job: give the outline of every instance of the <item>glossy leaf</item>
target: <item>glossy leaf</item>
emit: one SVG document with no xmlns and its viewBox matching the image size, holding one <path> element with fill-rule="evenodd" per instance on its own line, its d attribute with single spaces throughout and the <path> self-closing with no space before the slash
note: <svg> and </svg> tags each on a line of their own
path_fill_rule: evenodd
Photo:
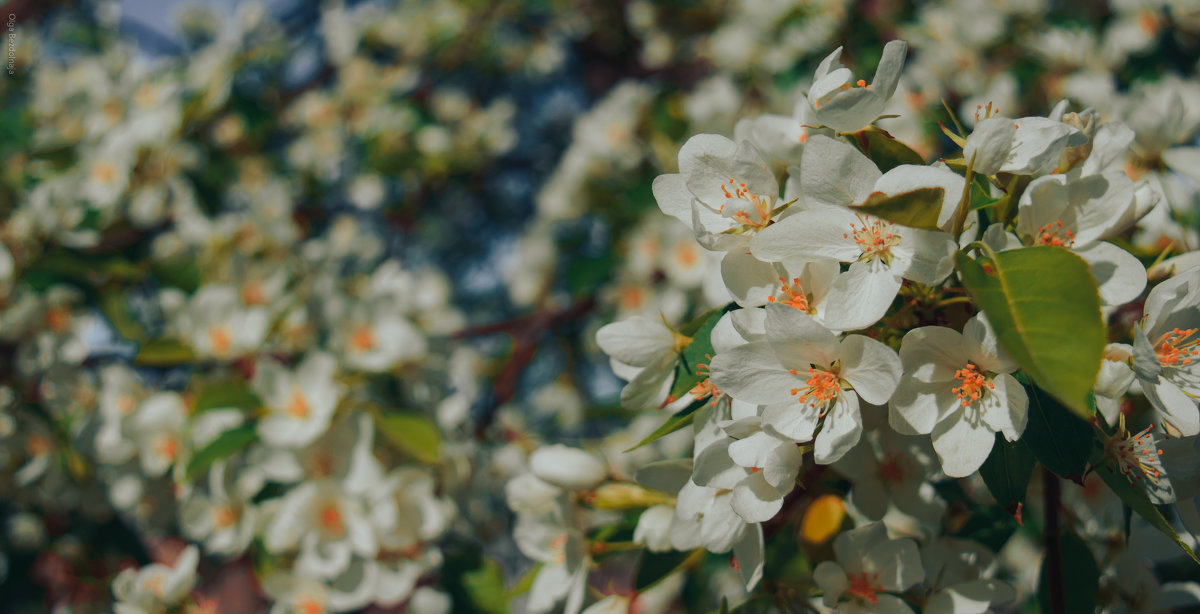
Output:
<svg viewBox="0 0 1200 614">
<path fill-rule="evenodd" d="M 671 551 L 660 553 L 647 551 L 642 554 L 635 581 L 635 590 L 642 591 L 653 586 L 677 570 L 697 563 L 705 554 L 704 550 L 700 549 L 687 552 Z"/>
<path fill-rule="evenodd" d="M 196 398 L 193 413 L 199 413 L 213 409 L 228 408 L 251 410 L 261 407 L 262 403 L 250 388 L 249 384 L 243 380 L 213 381 L 202 388 Z"/>
<path fill-rule="evenodd" d="M 1048 392 L 1079 416 L 1089 419 L 1093 412 L 1087 401 L 1100 366 L 1103 350 L 1107 340 L 1105 324 L 1101 317 L 1098 290 L 1086 262 L 1065 248 L 1050 246 L 1034 246 L 996 253 L 973 260 L 964 252 L 956 253 L 955 260 L 962 280 L 975 302 L 987 316 L 996 331 L 1000 344 L 1037 386 Z"/>
<path fill-rule="evenodd" d="M 694 401 L 686 407 L 678 411 L 670 417 L 661 425 L 635 445 L 629 448 L 625 452 L 632 451 L 664 437 L 676 431 L 690 426 L 694 420 L 694 413 L 711 401 L 707 398 L 702 398 Z"/>
<path fill-rule="evenodd" d="M 490 560 L 486 560 L 481 568 L 462 574 L 462 583 L 474 607 L 474 611 L 489 614 L 507 614 L 509 611 L 505 597 L 506 593 L 502 572 L 498 564 Z"/>
<path fill-rule="evenodd" d="M 1025 501 L 1029 482 L 1037 461 L 1033 454 L 1022 441 L 1008 442 L 1001 433 L 997 433 L 991 453 L 978 471 L 996 501 L 1011 514 L 1016 514 Z"/>
<path fill-rule="evenodd" d="M 388 440 L 404 452 L 420 462 L 434 465 L 440 461 L 442 440 L 441 433 L 437 426 L 426 416 L 413 412 L 398 412 L 379 413 L 377 422 L 380 430 Z"/>
<path fill-rule="evenodd" d="M 862 204 L 850 208 L 856 211 L 869 214 L 904 226 L 921 229 L 938 230 L 938 220 L 945 192 L 941 187 L 919 188 L 919 189 L 890 196 L 877 192 L 873 194 Z"/>
<path fill-rule="evenodd" d="M 856 146 L 879 167 L 882 172 L 886 172 L 898 166 L 907 164 L 914 165 L 924 165 L 925 161 L 921 155 L 887 133 L 873 127 L 859 132 L 854 140 Z"/>
<path fill-rule="evenodd" d="M 670 400 L 679 399 L 690 392 L 696 385 L 707 379 L 707 371 L 702 365 L 706 365 L 715 353 L 711 340 L 711 331 L 725 313 L 737 308 L 736 303 L 730 303 L 724 307 L 715 309 L 704 313 L 680 328 L 680 334 L 693 339 L 681 353 L 681 357 L 676 369 L 676 374 L 670 393 Z"/>
<path fill-rule="evenodd" d="M 1091 451 L 1094 434 L 1089 424 L 1072 413 L 1058 401 L 1035 386 L 1026 385 L 1025 389 L 1029 399 L 1027 425 L 1021 439 L 1044 466 L 1059 476 L 1077 482 L 1081 480 Z"/>
<path fill-rule="evenodd" d="M 151 341 L 140 346 L 134 358 L 134 364 L 141 366 L 152 366 L 159 367 L 174 366 L 192 362 L 195 357 L 190 348 L 177 340 L 169 339 L 160 339 Z"/>
<path fill-rule="evenodd" d="M 257 424 L 249 423 L 225 431 L 207 445 L 193 454 L 186 468 L 186 477 L 190 480 L 200 475 L 205 471 L 215 462 L 229 457 L 244 449 L 257 439 Z"/>
</svg>

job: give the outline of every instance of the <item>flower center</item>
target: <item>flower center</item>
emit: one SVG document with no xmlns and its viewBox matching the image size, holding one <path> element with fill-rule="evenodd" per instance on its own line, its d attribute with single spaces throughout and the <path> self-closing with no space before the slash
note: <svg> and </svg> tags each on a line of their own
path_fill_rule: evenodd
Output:
<svg viewBox="0 0 1200 614">
<path fill-rule="evenodd" d="M 899 457 L 892 455 L 885 455 L 882 462 L 879 467 L 878 472 L 880 476 L 886 481 L 892 483 L 897 483 L 903 481 L 904 477 L 904 471 Z"/>
<path fill-rule="evenodd" d="M 847 575 L 850 581 L 849 593 L 855 597 L 872 604 L 878 604 L 878 599 L 877 593 L 882 590 L 882 586 L 877 584 L 878 574 L 873 574 L 869 577 L 865 572 L 857 574 L 851 573 Z"/>
<path fill-rule="evenodd" d="M 1063 222 L 1060 220 L 1053 223 L 1042 226 L 1038 231 L 1035 240 L 1035 245 L 1045 245 L 1065 247 L 1072 247 L 1075 239 L 1075 234 L 1071 231 L 1065 228 Z"/>
<path fill-rule="evenodd" d="M 715 406 L 724 393 L 709 380 L 710 368 L 708 364 L 702 363 L 696 365 L 696 374 L 704 379 L 693 387 L 689 392 L 696 400 L 702 399 L 706 396 L 711 396 L 711 405 Z M 706 357 L 711 360 L 712 354 L 706 354 Z"/>
<path fill-rule="evenodd" d="M 302 419 L 307 418 L 310 412 L 310 407 L 305 397 L 299 390 L 293 392 L 287 404 L 286 410 L 288 415 L 298 419 Z"/>
<path fill-rule="evenodd" d="M 1197 339 L 1193 338 L 1198 329 L 1183 329 L 1175 328 L 1160 337 L 1154 347 L 1156 356 L 1160 364 L 1165 367 L 1179 367 L 1190 365 L 1193 361 L 1193 357 L 1200 353 L 1200 349 L 1196 349 Z"/>
<path fill-rule="evenodd" d="M 824 416 L 825 408 L 829 402 L 835 398 L 841 390 L 840 381 L 837 375 L 827 371 L 810 368 L 808 377 L 803 388 L 794 388 L 790 390 L 790 394 L 797 397 L 798 402 L 802 404 L 808 403 L 811 399 L 815 399 L 822 407 L 820 414 Z M 793 369 L 788 372 L 799 377 L 799 371 Z"/>
<path fill-rule="evenodd" d="M 174 436 L 168 435 L 163 435 L 159 440 L 155 448 L 158 454 L 167 459 L 173 461 L 177 456 L 179 452 L 179 442 Z"/>
<path fill-rule="evenodd" d="M 320 602 L 312 597 L 306 596 L 296 600 L 294 610 L 299 614 L 325 614 L 326 610 Z"/>
<path fill-rule="evenodd" d="M 780 276 L 779 280 L 783 283 L 780 293 L 780 298 L 773 296 L 768 298 L 768 302 L 774 303 L 778 301 L 779 303 L 790 306 L 803 312 L 810 313 L 811 309 L 808 298 L 800 284 L 800 278 L 793 278 L 790 285 L 786 279 Z"/>
<path fill-rule="evenodd" d="M 342 513 L 335 503 L 331 502 L 326 502 L 320 510 L 319 519 L 320 526 L 329 533 L 336 535 L 340 535 L 344 533 L 345 529 Z"/>
<path fill-rule="evenodd" d="M 236 523 L 237 515 L 235 511 L 228 505 L 221 505 L 214 508 L 212 513 L 214 526 L 218 529 L 222 529 L 230 527 Z"/>
<path fill-rule="evenodd" d="M 816 109 L 820 109 L 822 105 L 827 103 L 839 94 L 852 89 L 856 86 L 870 90 L 871 86 L 863 79 L 859 79 L 853 84 L 849 83 L 845 83 L 835 90 L 817 99 L 813 104 Z"/>
<path fill-rule="evenodd" d="M 739 182 L 734 178 L 730 178 L 727 184 L 719 185 L 726 198 L 740 200 L 743 204 L 735 205 L 736 210 L 728 217 L 755 230 L 760 230 L 770 224 L 774 211 L 774 196 L 751 194 L 744 182 Z M 725 214 L 726 203 L 719 208 L 720 213 Z"/>
<path fill-rule="evenodd" d="M 881 259 L 885 264 L 889 264 L 892 256 L 891 249 L 901 244 L 901 236 L 895 232 L 892 223 L 876 219 L 870 221 L 859 215 L 861 226 L 852 223 L 850 232 L 843 234 L 844 238 L 853 237 L 862 253 L 860 260 L 866 262 L 876 258 Z"/>
<path fill-rule="evenodd" d="M 350 344 L 355 350 L 363 352 L 369 351 L 375 348 L 376 344 L 376 339 L 373 330 L 367 326 L 360 326 L 355 329 L 351 336 Z"/>
<path fill-rule="evenodd" d="M 1157 483 L 1162 474 L 1163 466 L 1160 457 L 1163 451 L 1157 447 L 1157 443 L 1151 433 L 1153 425 L 1148 426 L 1144 430 L 1132 435 L 1125 429 L 1123 416 L 1122 416 L 1116 433 L 1105 442 L 1105 454 L 1116 462 L 1119 471 L 1133 484 L 1144 476 L 1152 483 Z"/>
<path fill-rule="evenodd" d="M 960 386 L 952 388 L 952 392 L 960 399 L 961 405 L 965 407 L 980 399 L 985 389 L 994 389 L 994 384 L 986 379 L 974 364 L 969 364 L 955 372 L 955 376 L 960 382 Z"/>
<path fill-rule="evenodd" d="M 220 356 L 227 355 L 230 351 L 232 347 L 232 336 L 227 326 L 221 325 L 209 327 L 208 334 L 210 343 L 214 354 Z"/>
</svg>

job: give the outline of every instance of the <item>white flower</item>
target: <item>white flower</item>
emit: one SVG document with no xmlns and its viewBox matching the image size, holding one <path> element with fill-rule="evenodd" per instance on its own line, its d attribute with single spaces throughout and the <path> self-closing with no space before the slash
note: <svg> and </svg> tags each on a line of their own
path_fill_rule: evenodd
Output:
<svg viewBox="0 0 1200 614">
<path fill-rule="evenodd" d="M 930 481 L 938 475 L 937 465 L 928 443 L 899 435 L 887 427 L 867 431 L 862 441 L 832 467 L 852 481 L 851 500 L 857 509 L 872 520 L 882 520 L 891 503 L 902 512 L 923 520 L 936 521 L 945 512 L 945 504 L 937 495 Z"/>
<path fill-rule="evenodd" d="M 922 327 L 908 332 L 903 339 L 900 354 L 905 373 L 891 400 L 889 417 L 892 427 L 902 435 L 932 434 L 933 444 L 946 474 L 953 477 L 964 477 L 976 471 L 986 459 L 994 443 L 994 432 L 1002 432 L 1009 441 L 1016 441 L 1025 429 L 1028 399 L 1022 386 L 1010 375 L 1017 367 L 1000 349 L 993 330 L 981 314 L 968 321 L 962 333 L 943 327 Z"/>
<path fill-rule="evenodd" d="M 187 423 L 187 413 L 182 399 L 178 394 L 171 392 L 161 392 L 150 396 L 140 404 L 133 418 L 131 429 L 138 446 L 142 470 L 149 476 L 161 476 L 181 458 L 184 452 L 184 436 Z"/>
<path fill-rule="evenodd" d="M 333 379 L 338 364 L 332 355 L 314 352 L 304 359 L 292 373 L 273 360 L 260 360 L 255 367 L 253 387 L 268 411 L 258 424 L 257 431 L 261 440 L 272 446 L 293 448 L 309 444 L 327 430 L 342 394 L 342 386 Z"/>
<path fill-rule="evenodd" d="M 206 552 L 229 556 L 236 555 L 244 551 L 252 539 L 257 528 L 258 512 L 254 505 L 240 497 L 236 490 L 226 483 L 232 476 L 224 461 L 217 461 L 208 474 L 209 489 L 206 494 L 193 494 L 182 507 L 179 520 L 185 532 L 191 539 L 203 540 Z"/>
<path fill-rule="evenodd" d="M 1005 117 L 994 116 L 978 121 L 971 135 L 967 137 L 963 150 L 964 160 L 972 165 L 974 172 L 985 175 L 993 175 L 999 172 L 1036 176 L 1045 175 L 1054 171 L 1065 147 L 1082 144 L 1087 141 L 1079 130 L 1062 122 L 1040 117 L 1028 117 L 1015 120 Z"/>
<path fill-rule="evenodd" d="M 911 612 L 910 608 L 898 597 L 892 593 L 899 593 L 924 580 L 925 575 L 916 543 L 909 539 L 890 540 L 883 525 L 879 523 L 870 523 L 838 535 L 833 544 L 837 562 L 825 561 L 819 564 L 813 572 L 813 577 L 823 594 L 822 599 L 825 606 L 838 608 L 840 612 L 852 613 L 861 612 Z"/>
<path fill-rule="evenodd" d="M 839 132 L 856 132 L 866 127 L 882 113 L 898 84 L 907 51 L 907 42 L 894 39 L 885 45 L 881 59 L 871 83 L 867 84 L 865 80 L 854 81 L 853 73 L 845 67 L 830 69 L 840 58 L 842 47 L 838 48 L 822 61 L 815 72 L 808 96 L 812 109 L 815 124 L 827 126 Z"/>
<path fill-rule="evenodd" d="M 1160 413 L 1168 434 L 1195 435 L 1200 432 L 1200 416 L 1197 411 L 1197 398 L 1200 394 L 1200 349 L 1197 345 L 1200 320 L 1200 267 L 1184 271 L 1154 287 L 1145 302 L 1143 319 L 1135 327 L 1133 350 L 1133 367 L 1142 391 L 1155 409 Z"/>
<path fill-rule="evenodd" d="M 937 583 L 930 587 L 932 594 L 922 610 L 926 614 L 985 614 L 994 605 L 1008 602 L 1017 597 L 1013 587 L 1003 582 L 982 577 L 988 573 L 994 560 L 992 553 L 973 541 L 949 538 L 943 538 L 931 543 L 923 549 L 923 564 L 926 576 Z"/>
<path fill-rule="evenodd" d="M 656 505 L 645 510 L 639 517 L 634 533 L 633 539 L 634 543 L 645 545 L 650 552 L 665 552 L 671 550 L 670 531 L 671 524 L 675 513 L 674 508 L 668 505 Z"/>
<path fill-rule="evenodd" d="M 749 343 L 717 354 L 711 362 L 711 382 L 735 399 L 766 406 L 761 417 L 764 427 L 799 442 L 811 441 L 817 429 L 814 452 L 816 462 L 824 464 L 834 462 L 858 442 L 862 429 L 859 398 L 876 405 L 887 403 L 900 377 L 900 362 L 894 351 L 877 341 L 861 335 L 850 335 L 842 340 L 800 311 L 779 304 L 766 307 L 766 340 Z"/>
<path fill-rule="evenodd" d="M 597 331 L 596 341 L 602 350 L 610 356 L 613 370 L 628 381 L 621 394 L 622 406 L 631 409 L 641 409 L 659 406 L 667 397 L 678 358 L 678 350 L 681 339 L 661 321 L 637 316 L 625 320 L 605 325 Z"/>
<path fill-rule="evenodd" d="M 192 347 L 198 355 L 225 360 L 232 359 L 243 353 L 258 349 L 266 335 L 269 322 L 269 311 L 263 307 L 246 307 L 241 304 L 236 289 L 222 285 L 209 285 L 200 289 L 192 299 L 185 313 L 181 314 L 179 324 L 181 329 L 189 338 Z"/>
<path fill-rule="evenodd" d="M 761 429 L 757 416 L 725 423 L 724 430 L 732 437 L 717 441 L 704 448 L 696 458 L 692 479 L 697 485 L 731 491 L 730 504 L 735 512 L 747 522 L 763 522 L 772 518 L 782 507 L 784 498 L 792 489 L 801 465 L 802 454 L 795 442 Z"/>
<path fill-rule="evenodd" d="M 405 317 L 389 299 L 362 304 L 356 304 L 346 313 L 330 315 L 337 323 L 330 344 L 340 350 L 344 363 L 350 367 L 366 371 L 386 371 L 399 363 L 417 360 L 425 356 L 427 349 L 427 341 L 420 331 Z"/>
<path fill-rule="evenodd" d="M 924 284 L 940 283 L 953 269 L 954 240 L 948 233 L 903 227 L 841 206 L 863 202 L 873 191 L 894 190 L 898 193 L 933 183 L 940 188 L 945 182 L 939 173 L 930 174 L 913 170 L 921 167 L 899 167 L 882 176 L 871 161 L 850 146 L 825 137 L 813 136 L 806 147 L 801 170 L 800 188 L 809 207 L 789 215 L 761 231 L 749 244 L 755 257 L 771 261 L 808 260 L 834 260 L 851 264 L 848 271 L 835 280 L 824 300 L 840 309 L 827 311 L 823 318 L 824 324 L 836 330 L 854 330 L 872 324 L 884 315 L 906 278 Z M 805 165 L 810 158 L 823 166 Z"/>
<path fill-rule="evenodd" d="M 1120 412 L 1121 398 L 1127 393 L 1135 379 L 1135 374 L 1132 367 L 1133 347 L 1127 344 L 1109 343 L 1105 348 L 1100 368 L 1094 388 L 1097 409 L 1109 424 L 1115 426 Z"/>
<path fill-rule="evenodd" d="M 540 447 L 531 454 L 529 460 L 530 467 L 534 475 L 546 482 L 562 488 L 573 490 L 588 490 L 598 485 L 605 479 L 607 472 L 602 461 L 594 455 L 585 451 L 560 444 Z"/>
<path fill-rule="evenodd" d="M 187 546 L 178 557 L 173 566 L 154 564 L 138 569 L 128 569 L 122 572 L 113 580 L 112 589 L 117 602 L 113 605 L 115 614 L 153 614 L 178 605 L 188 596 L 196 581 L 196 568 L 199 561 L 199 553 L 195 546 Z"/>
<path fill-rule="evenodd" d="M 284 571 L 277 571 L 268 576 L 262 584 L 263 589 L 273 602 L 269 614 L 327 614 L 328 596 L 324 585 L 316 579 Z"/>
</svg>

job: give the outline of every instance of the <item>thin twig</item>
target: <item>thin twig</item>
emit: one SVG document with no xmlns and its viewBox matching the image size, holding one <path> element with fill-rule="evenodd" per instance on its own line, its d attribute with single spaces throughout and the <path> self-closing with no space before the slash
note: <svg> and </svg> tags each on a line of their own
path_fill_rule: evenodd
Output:
<svg viewBox="0 0 1200 614">
<path fill-rule="evenodd" d="M 1043 468 L 1044 496 L 1044 537 L 1046 553 L 1046 569 L 1051 613 L 1056 614 L 1065 614 L 1066 606 L 1063 573 L 1063 563 L 1061 547 L 1061 531 L 1059 514 L 1060 500 L 1060 485 L 1057 476 L 1047 469 Z"/>
</svg>

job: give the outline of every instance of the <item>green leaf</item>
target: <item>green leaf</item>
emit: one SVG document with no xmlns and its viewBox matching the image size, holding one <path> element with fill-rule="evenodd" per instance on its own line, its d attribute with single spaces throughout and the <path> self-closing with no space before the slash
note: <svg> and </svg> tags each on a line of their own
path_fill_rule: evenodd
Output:
<svg viewBox="0 0 1200 614">
<path fill-rule="evenodd" d="M 881 130 L 873 127 L 860 132 L 854 140 L 857 147 L 877 165 L 882 172 L 886 172 L 898 166 L 907 164 L 916 165 L 924 165 L 925 161 L 922 156 L 903 143 Z"/>
<path fill-rule="evenodd" d="M 878 192 L 871 194 L 862 205 L 851 207 L 851 209 L 872 215 L 904 226 L 921 229 L 938 230 L 938 220 L 945 192 L 943 188 L 934 187 L 932 188 L 922 188 L 890 196 Z"/>
<path fill-rule="evenodd" d="M 197 451 L 190 459 L 186 468 L 186 477 L 190 481 L 205 471 L 215 462 L 229 457 L 245 448 L 257 439 L 256 423 L 249 423 L 223 432 L 206 446 Z"/>
<path fill-rule="evenodd" d="M 530 590 L 537 575 L 544 567 L 544 563 L 538 562 L 533 565 L 517 582 L 514 586 L 506 591 L 504 596 L 507 601 L 513 598 L 526 593 Z"/>
<path fill-rule="evenodd" d="M 380 430 L 386 438 L 401 450 L 420 462 L 427 464 L 436 464 L 440 461 L 442 440 L 441 433 L 437 426 L 427 417 L 420 413 L 395 411 L 376 415 Z"/>
<path fill-rule="evenodd" d="M 1071 531 L 1064 531 L 1060 538 L 1060 549 L 1062 556 L 1063 589 L 1067 614 L 1091 614 L 1095 609 L 1099 594 L 1100 571 L 1091 550 L 1085 542 Z M 1051 602 L 1048 582 L 1049 570 L 1047 564 L 1048 559 L 1043 559 L 1038 589 L 1038 601 L 1043 612 L 1054 612 Z"/>
<path fill-rule="evenodd" d="M 663 424 L 635 445 L 624 451 L 628 452 L 640 448 L 676 431 L 690 426 L 694 419 L 694 414 L 706 404 L 710 402 L 706 397 L 694 401 L 686 407 L 680 410 L 667 419 Z"/>
<path fill-rule="evenodd" d="M 481 568 L 461 574 L 463 585 L 476 611 L 491 614 L 505 614 L 509 612 L 505 595 L 506 594 L 502 572 L 498 564 L 490 560 L 486 560 Z"/>
<path fill-rule="evenodd" d="M 706 553 L 703 549 L 684 552 L 672 551 L 659 553 L 647 551 L 642 554 L 635 581 L 635 590 L 640 592 L 652 587 L 675 571 L 698 562 Z"/>
<path fill-rule="evenodd" d="M 1091 451 L 1094 435 L 1090 424 L 1072 413 L 1058 401 L 1035 386 L 1025 385 L 1025 389 L 1029 399 L 1027 425 L 1021 439 L 1044 466 L 1059 476 L 1077 482 L 1081 480 Z"/>
<path fill-rule="evenodd" d="M 126 297 L 126 293 L 122 291 L 110 291 L 102 294 L 99 299 L 99 307 L 104 314 L 120 334 L 126 339 L 140 341 L 145 339 L 145 330 L 134 316 Z"/>
<path fill-rule="evenodd" d="M 209 383 L 202 388 L 196 398 L 193 413 L 197 413 L 220 408 L 233 408 L 247 410 L 257 409 L 262 406 L 262 402 L 254 393 L 246 381 L 242 380 L 229 380 Z"/>
<path fill-rule="evenodd" d="M 1008 442 L 1001 433 L 996 433 L 992 451 L 979 470 L 980 474 L 996 501 L 1011 514 L 1016 514 L 1025 501 L 1028 486 L 1036 461 L 1034 455 L 1022 441 Z"/>
<path fill-rule="evenodd" d="M 134 364 L 141 366 L 173 366 L 192 362 L 195 358 L 190 348 L 179 341 L 174 339 L 157 339 L 141 345 L 133 360 Z"/>
<path fill-rule="evenodd" d="M 1085 261 L 1065 248 L 1054 246 L 1034 246 L 991 254 L 977 261 L 960 251 L 954 256 L 963 283 L 995 329 L 1001 346 L 1021 367 L 1036 385 L 1053 395 L 1079 416 L 1089 419 L 1094 412 L 1087 402 L 1100 365 L 1107 338 L 1096 284 Z"/>
<path fill-rule="evenodd" d="M 707 364 L 715 352 L 711 340 L 711 332 L 724 314 L 739 307 L 735 303 L 730 303 L 723 307 L 707 311 L 680 328 L 680 334 L 693 338 L 681 354 L 681 359 L 676 368 L 676 375 L 670 393 L 669 400 L 676 400 L 687 394 L 698 384 L 707 379 L 707 375 L 698 365 Z"/>
<path fill-rule="evenodd" d="M 1094 471 L 1124 503 L 1127 510 L 1131 509 L 1165 535 L 1170 538 L 1195 562 L 1200 566 L 1200 557 L 1182 540 L 1157 507 L 1148 497 L 1144 490 L 1134 485 L 1120 472 L 1115 463 L 1104 454 L 1102 442 L 1097 441 L 1092 453 L 1092 463 L 1095 467 Z M 1128 535 L 1128 522 L 1129 516 L 1126 512 L 1126 535 Z"/>
</svg>

